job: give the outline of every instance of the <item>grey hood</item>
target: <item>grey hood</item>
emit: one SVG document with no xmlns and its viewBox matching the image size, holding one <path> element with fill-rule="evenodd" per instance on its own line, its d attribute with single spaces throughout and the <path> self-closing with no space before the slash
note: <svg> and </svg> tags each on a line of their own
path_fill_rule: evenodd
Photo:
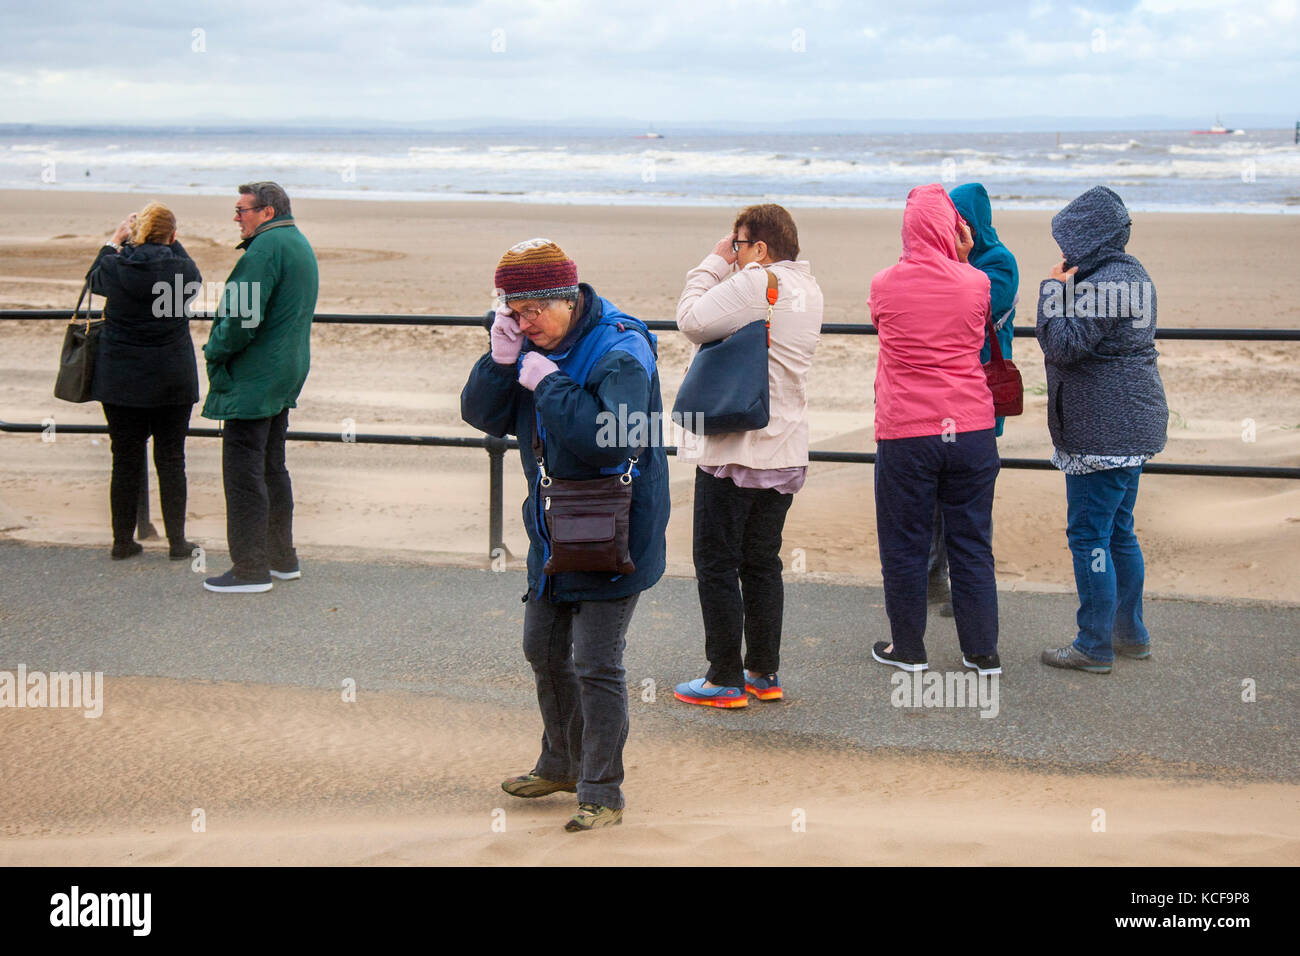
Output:
<svg viewBox="0 0 1300 956">
<path fill-rule="evenodd" d="M 1106 186 L 1095 186 L 1073 200 L 1052 219 L 1051 227 L 1053 236 L 1065 258 L 1067 267 L 1078 266 L 1081 273 L 1089 272 L 1106 259 L 1124 255 L 1130 232 L 1131 218 L 1120 196 Z"/>
</svg>

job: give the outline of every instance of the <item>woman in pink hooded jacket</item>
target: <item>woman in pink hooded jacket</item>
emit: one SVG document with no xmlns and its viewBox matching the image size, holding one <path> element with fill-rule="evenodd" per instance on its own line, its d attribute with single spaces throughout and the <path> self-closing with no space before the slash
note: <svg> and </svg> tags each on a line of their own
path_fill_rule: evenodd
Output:
<svg viewBox="0 0 1300 956">
<path fill-rule="evenodd" d="M 1001 673 L 997 649 L 997 598 L 991 542 L 994 484 L 1000 465 L 995 440 L 993 402 L 978 355 L 984 343 L 989 304 L 989 279 L 964 261 L 972 245 L 970 232 L 940 184 L 915 187 L 909 194 L 902 227 L 903 254 L 898 263 L 873 277 L 867 303 L 879 334 L 875 426 L 876 439 L 875 488 L 879 549 L 892 641 L 874 644 L 874 659 L 912 672 L 926 669 L 927 560 L 937 502 L 942 511 L 950 566 L 952 602 L 964 664 L 984 674 Z"/>
</svg>

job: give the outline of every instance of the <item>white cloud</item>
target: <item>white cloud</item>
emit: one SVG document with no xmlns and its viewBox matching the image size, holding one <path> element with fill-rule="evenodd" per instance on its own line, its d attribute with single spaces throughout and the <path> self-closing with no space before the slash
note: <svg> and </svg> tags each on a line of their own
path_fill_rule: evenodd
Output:
<svg viewBox="0 0 1300 956">
<path fill-rule="evenodd" d="M 0 116 L 12 120 L 176 122 L 209 116 L 407 119 L 640 116 L 647 120 L 782 120 L 821 116 L 1015 116 L 1051 111 L 1064 102 L 1075 114 L 1100 115 L 1117 109 L 1200 113 L 1208 108 L 1290 111 L 1300 71 L 1297 30 L 1279 25 L 1295 19 L 1296 0 L 1214 3 L 1195 0 L 1063 0 L 995 0 L 959 8 L 933 0 L 868 4 L 735 0 L 719 5 L 690 0 L 533 0 L 472 0 L 434 5 L 396 0 L 293 0 L 272 6 L 253 0 L 234 0 L 201 16 L 162 0 L 136 0 L 134 16 L 84 0 L 70 4 L 58 28 L 15 7 L 0 11 Z M 206 53 L 191 52 L 191 30 L 206 30 Z M 790 39 L 795 28 L 805 31 L 806 52 L 794 55 Z"/>
</svg>

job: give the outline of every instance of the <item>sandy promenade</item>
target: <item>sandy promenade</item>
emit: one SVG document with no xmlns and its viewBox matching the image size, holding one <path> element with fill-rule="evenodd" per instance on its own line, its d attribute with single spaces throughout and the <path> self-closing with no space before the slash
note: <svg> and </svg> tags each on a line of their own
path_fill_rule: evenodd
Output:
<svg viewBox="0 0 1300 956">
<path fill-rule="evenodd" d="M 1142 777 L 1033 773 L 932 758 L 671 735 L 635 727 L 626 751 L 629 810 L 624 826 L 598 834 L 568 835 L 560 830 L 572 810 L 570 794 L 522 802 L 499 792 L 503 755 L 515 754 L 521 770 L 529 759 L 535 715 L 477 703 L 400 693 L 368 695 L 345 707 L 334 692 L 235 684 L 132 678 L 106 681 L 105 696 L 118 702 L 101 720 L 87 720 L 74 711 L 9 711 L 0 747 L 7 778 L 0 794 L 0 866 L 18 865 L 687 864 L 710 858 L 731 865 L 1081 865 L 1294 865 L 1300 856 L 1295 786 L 1277 783 L 1221 784 Z M 716 788 L 716 773 L 726 767 L 737 774 L 725 794 Z M 1093 831 L 1094 809 L 1105 808 L 1105 832 Z M 39 753 L 76 772 L 54 773 Z"/>
<path fill-rule="evenodd" d="M 741 864 L 1292 864 L 1300 858 L 1296 786 L 1025 770 L 921 755 L 676 733 L 634 725 L 628 748 L 629 824 L 609 833 L 566 838 L 558 829 L 571 810 L 566 796 L 525 803 L 499 793 L 503 754 L 531 761 L 536 713 L 481 702 L 390 691 L 369 695 L 344 716 L 335 693 L 304 688 L 107 675 L 117 706 L 96 722 L 67 711 L 0 711 L 0 864 L 458 863 L 485 864 L 684 863 L 716 851 Z M 321 260 L 320 311 L 473 314 L 488 308 L 494 262 L 510 243 L 539 234 L 558 241 L 599 293 L 640 318 L 671 318 L 684 276 L 730 226 L 731 210 L 297 200 L 294 212 Z M 297 538 L 302 556 L 486 566 L 487 472 L 484 452 L 292 442 Z M 1151 593 L 1300 603 L 1300 489 L 1296 482 L 1145 476 L 1136 514 Z M 291 428 L 336 431 L 350 418 L 359 432 L 477 435 L 459 419 L 459 388 L 487 340 L 479 329 L 316 326 L 312 370 Z M 1298 217 L 1139 214 L 1130 248 L 1154 275 L 1163 327 L 1300 327 L 1300 275 L 1293 266 Z M 1300 346 L 1293 343 L 1162 343 L 1160 366 L 1173 414 L 1164 461 L 1300 465 Z M 56 434 L 56 441 L 0 433 L 0 538 L 102 547 L 109 573 L 108 437 Z M 100 241 L 146 196 L 0 191 L 0 308 L 70 308 Z M 787 522 L 783 558 L 812 577 L 855 584 L 880 580 L 869 466 L 815 464 Z M 994 547 L 1003 590 L 1072 590 L 1061 475 L 1005 470 L 998 480 Z M 803 247 L 826 296 L 828 322 L 864 322 L 867 280 L 899 256 L 899 211 L 795 210 Z M 871 451 L 875 338 L 825 336 L 809 379 L 813 447 Z M 99 405 L 70 406 L 51 397 L 63 322 L 0 323 L 0 420 L 103 423 Z M 185 243 L 208 281 L 222 281 L 237 258 L 231 197 L 171 199 Z M 217 553 L 226 547 L 218 442 L 189 440 L 189 536 Z M 1044 212 L 995 213 L 995 223 L 1022 268 L 1020 325 L 1031 325 L 1038 281 L 1057 259 Z M 1049 457 L 1041 354 L 1034 340 L 1017 338 L 1015 357 L 1026 379 L 1026 415 L 1010 421 L 1000 445 L 1004 457 Z M 690 575 L 691 473 L 673 460 L 669 574 Z M 505 523 L 515 567 L 527 548 L 517 508 L 525 493 L 516 458 L 507 457 Z M 681 337 L 664 332 L 660 352 L 665 405 L 670 406 L 689 354 Z M 711 767 L 743 765 L 749 784 L 727 803 L 712 788 Z M 1108 833 L 1091 832 L 1090 808 L 1107 808 Z M 191 831 L 193 809 L 206 812 L 206 833 Z M 196 347 L 207 338 L 206 322 L 194 325 Z"/>
<path fill-rule="evenodd" d="M 320 310 L 471 314 L 488 307 L 492 270 L 502 249 L 523 236 L 548 235 L 575 257 L 582 277 L 632 315 L 671 319 L 683 277 L 729 226 L 728 210 L 324 201 L 300 200 L 294 212 L 319 254 L 322 279 Z M 289 457 L 297 489 L 297 539 L 307 550 L 346 547 L 465 562 L 484 561 L 487 534 L 486 457 L 482 452 L 294 444 Z M 1281 481 L 1148 476 L 1144 481 L 1137 513 L 1151 592 L 1300 601 L 1300 489 Z M 314 335 L 312 373 L 291 423 L 296 428 L 337 431 L 350 418 L 359 431 L 476 435 L 459 420 L 458 396 L 468 368 L 487 343 L 478 330 L 317 326 Z M 1287 216 L 1138 215 L 1131 250 L 1146 263 L 1158 286 L 1161 325 L 1172 327 L 1300 327 L 1300 276 L 1292 266 L 1300 219 Z M 1173 415 L 1164 462 L 1300 464 L 1300 355 L 1293 343 L 1165 343 L 1160 362 Z M 0 307 L 70 307 L 99 241 L 145 197 L 86 193 L 0 192 Z M 19 539 L 107 544 L 109 451 L 104 438 L 68 435 L 46 444 L 32 436 L 0 435 L 0 531 Z M 788 567 L 801 548 L 807 572 L 879 580 L 869 467 L 816 464 L 788 519 L 784 551 Z M 1073 586 L 1064 536 L 1064 489 L 1059 473 L 1005 471 L 999 479 L 995 515 L 995 554 L 1002 587 Z M 864 321 L 868 277 L 899 256 L 897 211 L 799 210 L 802 246 L 826 295 L 828 322 Z M 809 379 L 814 447 L 870 451 L 875 340 L 868 337 L 826 336 Z M 0 419 L 103 423 L 99 406 L 62 404 L 50 396 L 61 324 L 5 324 L 0 330 Z M 173 199 L 184 241 L 208 280 L 222 281 L 237 256 L 228 198 Z M 1046 212 L 997 213 L 995 224 L 1022 267 L 1020 324 L 1031 324 L 1038 280 L 1055 261 Z M 216 441 L 189 442 L 190 535 L 211 548 L 224 545 L 224 516 Z M 1036 342 L 1017 339 L 1015 356 L 1027 381 L 1026 413 L 1010 421 L 1000 447 L 1007 457 L 1048 457 L 1043 368 Z M 672 573 L 690 574 L 690 472 L 673 462 Z M 682 338 L 667 332 L 660 346 L 665 405 L 670 405 L 689 356 Z M 507 469 L 506 540 L 516 556 L 526 547 L 515 505 L 525 491 L 516 466 Z M 195 323 L 196 345 L 206 339 L 206 324 Z"/>
</svg>

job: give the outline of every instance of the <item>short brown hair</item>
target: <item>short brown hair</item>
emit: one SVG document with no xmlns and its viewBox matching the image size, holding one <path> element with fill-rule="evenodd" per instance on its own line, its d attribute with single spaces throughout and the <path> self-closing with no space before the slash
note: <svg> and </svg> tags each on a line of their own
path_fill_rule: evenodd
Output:
<svg viewBox="0 0 1300 956">
<path fill-rule="evenodd" d="M 279 184 L 272 181 L 261 181 L 252 183 L 241 184 L 238 188 L 239 194 L 253 195 L 259 205 L 272 207 L 276 217 L 280 216 L 291 215 L 291 207 L 289 198 L 284 190 Z"/>
<path fill-rule="evenodd" d="M 176 218 L 169 208 L 162 203 L 150 202 L 138 214 L 132 229 L 132 241 L 135 246 L 149 243 L 168 244 L 176 228 Z"/>
<path fill-rule="evenodd" d="M 764 242 L 773 261 L 796 260 L 799 254 L 797 229 L 794 220 L 785 208 L 776 204 L 762 204 L 748 207 L 741 211 L 734 223 L 733 234 L 737 235 L 740 228 L 745 227 L 751 240 L 759 240 Z"/>
</svg>

